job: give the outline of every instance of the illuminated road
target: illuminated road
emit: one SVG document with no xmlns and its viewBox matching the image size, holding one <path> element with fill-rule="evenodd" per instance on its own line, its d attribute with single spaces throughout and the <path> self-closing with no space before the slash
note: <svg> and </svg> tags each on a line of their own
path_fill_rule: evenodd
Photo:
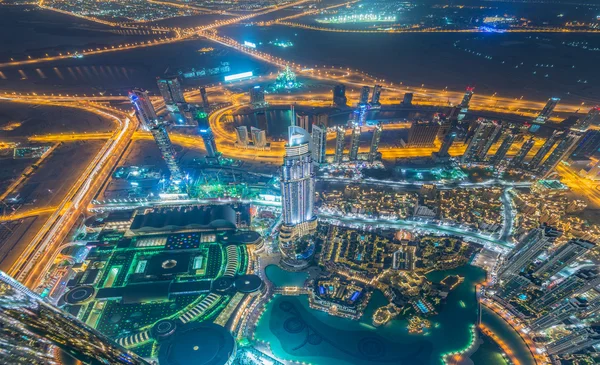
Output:
<svg viewBox="0 0 600 365">
<path fill-rule="evenodd" d="M 560 181 L 566 185 L 577 195 L 587 198 L 588 202 L 596 208 L 600 208 L 600 184 L 582 177 L 570 166 L 560 163 L 556 166 L 556 171 L 560 177 Z"/>
<path fill-rule="evenodd" d="M 374 226 L 387 228 L 400 229 L 420 230 L 452 235 L 461 236 L 468 240 L 474 241 L 485 245 L 489 248 L 498 252 L 507 252 L 513 245 L 505 241 L 499 240 L 493 237 L 447 225 L 441 224 L 432 224 L 424 220 L 420 221 L 398 220 L 372 219 L 337 215 L 320 212 L 318 215 L 319 219 L 330 220 L 351 225 Z"/>
<path fill-rule="evenodd" d="M 119 127 L 90 163 L 84 172 L 75 182 L 61 203 L 54 211 L 40 230 L 7 272 L 21 282 L 31 287 L 35 286 L 47 271 L 46 269 L 51 263 L 47 262 L 48 254 L 66 238 L 73 226 L 87 207 L 87 205 L 106 179 L 137 127 L 137 121 L 133 121 L 123 114 L 99 105 L 91 106 L 87 105 L 83 108 L 89 111 L 115 120 Z M 44 103 L 41 99 L 38 103 Z M 18 102 L 24 101 L 14 100 Z"/>
</svg>

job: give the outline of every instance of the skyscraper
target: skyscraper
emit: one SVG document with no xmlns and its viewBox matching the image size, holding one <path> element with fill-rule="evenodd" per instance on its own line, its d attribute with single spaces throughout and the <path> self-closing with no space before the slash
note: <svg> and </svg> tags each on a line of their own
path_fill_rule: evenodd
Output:
<svg viewBox="0 0 600 365">
<path fill-rule="evenodd" d="M 451 131 L 445 135 L 439 150 L 436 155 L 436 157 L 442 158 L 446 158 L 450 157 L 449 152 L 449 150 L 457 136 L 457 132 Z"/>
<path fill-rule="evenodd" d="M 548 279 L 564 268 L 569 265 L 595 247 L 595 244 L 589 241 L 580 239 L 572 239 L 561 246 L 547 258 L 548 259 L 536 268 L 533 275 L 538 278 L 543 279 Z"/>
<path fill-rule="evenodd" d="M 339 84 L 334 87 L 333 92 L 333 102 L 336 106 L 341 107 L 342 107 L 346 106 L 347 102 L 347 98 L 345 94 L 345 85 L 341 84 Z"/>
<path fill-rule="evenodd" d="M 369 163 L 373 163 L 377 157 L 378 153 L 378 147 L 380 140 L 383 127 L 380 122 L 378 123 L 375 128 L 373 132 L 373 135 L 371 141 L 369 153 L 368 158 Z"/>
<path fill-rule="evenodd" d="M 177 157 L 176 153 L 171 142 L 167 131 L 165 125 L 161 124 L 155 126 L 150 129 L 151 133 L 156 141 L 162 156 L 165 161 L 170 172 L 170 176 L 171 180 L 178 181 L 182 181 L 184 177 L 182 172 L 177 163 L 176 157 Z"/>
<path fill-rule="evenodd" d="M 198 109 L 194 111 L 194 118 L 198 125 L 198 131 L 200 135 L 203 140 L 207 153 L 208 157 L 216 157 L 218 152 L 213 132 L 212 131 L 208 119 L 208 115 L 202 110 Z"/>
<path fill-rule="evenodd" d="M 359 102 L 359 106 L 363 106 L 368 104 L 368 101 L 370 92 L 370 88 L 367 86 L 363 86 L 361 89 L 360 93 Z"/>
<path fill-rule="evenodd" d="M 325 163 L 326 151 L 326 137 L 327 131 L 325 127 L 321 124 L 313 124 L 311 134 L 313 150 L 312 151 L 312 157 L 314 162 L 318 164 Z"/>
<path fill-rule="evenodd" d="M 576 160 L 587 160 L 594 156 L 599 152 L 600 148 L 600 131 L 594 130 L 589 130 L 583 134 L 582 138 L 578 141 L 577 145 L 570 157 L 571 159 Z"/>
<path fill-rule="evenodd" d="M 240 146 L 241 147 L 247 147 L 250 141 L 248 133 L 248 130 L 246 126 L 240 126 L 236 127 L 236 144 Z"/>
<path fill-rule="evenodd" d="M 350 161 L 356 161 L 358 158 L 358 154 L 360 141 L 361 129 L 360 125 L 355 124 L 352 130 L 350 149 L 349 153 L 349 157 Z"/>
<path fill-rule="evenodd" d="M 553 97 L 549 99 L 548 100 L 545 106 L 536 117 L 533 121 L 534 123 L 543 124 L 550 118 L 552 113 L 559 102 L 561 98 Z"/>
<path fill-rule="evenodd" d="M 264 130 L 254 127 L 250 127 L 250 134 L 252 134 L 252 144 L 253 142 L 255 148 L 260 149 L 264 149 L 267 145 L 267 135 Z"/>
<path fill-rule="evenodd" d="M 257 85 L 258 86 L 255 86 L 249 90 L 250 98 L 250 102 L 253 108 L 262 108 L 266 106 L 267 104 L 265 100 L 265 97 L 264 90 L 261 86 Z"/>
<path fill-rule="evenodd" d="M 412 102 L 414 94 L 412 93 L 405 93 L 403 97 L 402 106 L 407 107 L 408 107 L 412 106 Z"/>
<path fill-rule="evenodd" d="M 569 276 L 557 285 L 545 291 L 544 295 L 537 299 L 532 304 L 533 307 L 541 310 L 553 305 L 561 300 L 574 294 L 581 293 L 594 287 L 600 284 L 600 278 L 597 271 L 594 269 L 586 269 L 584 268 Z"/>
<path fill-rule="evenodd" d="M 477 161 L 483 161 L 495 139 L 502 129 L 502 125 L 500 123 L 482 118 L 479 118 L 476 123 L 475 131 L 470 141 L 464 154 L 461 159 L 462 163 L 467 163 Z"/>
<path fill-rule="evenodd" d="M 517 295 L 521 293 L 521 292 L 532 284 L 530 280 L 523 276 L 519 275 L 514 275 L 503 284 L 498 293 L 498 296 L 504 299 L 508 300 Z"/>
<path fill-rule="evenodd" d="M 71 363 L 85 364 L 144 365 L 150 365 L 132 352 L 123 348 L 77 319 L 45 302 L 37 295 L 21 284 L 4 273 L 0 271 L 0 364 L 14 364 L 49 365 Z"/>
<path fill-rule="evenodd" d="M 200 93 L 202 101 L 203 108 L 207 111 L 209 110 L 210 106 L 205 86 L 200 88 Z"/>
<path fill-rule="evenodd" d="M 571 130 L 579 132 L 586 132 L 592 125 L 596 126 L 600 125 L 600 106 L 596 106 L 589 110 L 589 111 L 586 115 L 578 120 L 571 129 Z"/>
<path fill-rule="evenodd" d="M 409 130 L 408 139 L 407 145 L 411 147 L 429 147 L 433 146 L 440 127 L 440 124 L 436 122 L 431 122 L 419 120 L 413 121 Z"/>
<path fill-rule="evenodd" d="M 600 326 L 591 326 L 593 327 L 574 328 L 572 332 L 568 335 L 564 336 L 557 340 L 551 343 L 547 347 L 547 352 L 552 355 L 559 354 L 566 354 L 575 353 L 588 347 L 590 347 L 600 343 Z"/>
<path fill-rule="evenodd" d="M 462 112 L 466 113 L 468 111 L 469 105 L 474 93 L 474 87 L 467 87 L 465 93 L 461 102 L 459 105 L 461 109 L 461 113 Z"/>
<path fill-rule="evenodd" d="M 561 160 L 565 159 L 567 155 L 573 148 L 577 142 L 581 137 L 580 133 L 575 132 L 571 132 L 564 136 L 563 138 L 549 156 L 542 164 L 539 169 L 539 173 L 542 177 L 546 177 L 551 173 Z"/>
<path fill-rule="evenodd" d="M 174 105 L 178 103 L 186 103 L 185 98 L 183 92 L 183 88 L 180 79 L 176 76 L 163 78 L 157 77 L 157 83 L 160 93 L 164 100 L 166 105 Z"/>
<path fill-rule="evenodd" d="M 154 126 L 158 124 L 158 118 L 156 114 L 155 110 L 148 96 L 147 92 L 141 89 L 134 89 L 129 92 L 129 97 L 136 110 L 136 115 L 141 125 L 147 130 Z"/>
<path fill-rule="evenodd" d="M 572 298 L 566 300 L 557 308 L 532 322 L 529 327 L 533 331 L 539 332 L 555 325 L 559 324 L 568 318 L 576 314 L 576 313 L 585 311 L 588 305 L 588 301 L 580 298 Z"/>
<path fill-rule="evenodd" d="M 525 142 L 524 143 L 513 159 L 511 160 L 510 165 L 512 167 L 517 168 L 522 166 L 524 161 L 529 152 L 532 148 L 534 146 L 535 142 L 533 138 L 531 138 Z"/>
<path fill-rule="evenodd" d="M 304 112 L 297 112 L 295 116 L 295 125 L 309 132 L 310 132 L 310 119 L 308 114 Z"/>
<path fill-rule="evenodd" d="M 504 264 L 499 271 L 499 278 L 502 280 L 508 280 L 513 276 L 518 274 L 526 267 L 530 264 L 563 233 L 549 226 L 541 226 L 541 227 L 533 229 L 511 250 Z"/>
<path fill-rule="evenodd" d="M 508 151 L 512 145 L 514 141 L 516 136 L 515 135 L 511 133 L 506 135 L 500 146 L 492 158 L 490 162 L 494 165 L 498 165 L 503 161 L 505 160 L 505 157 Z"/>
<path fill-rule="evenodd" d="M 337 126 L 336 131 L 336 143 L 334 161 L 335 163 L 339 163 L 343 162 L 343 157 L 345 138 L 345 129 L 341 126 Z"/>
<path fill-rule="evenodd" d="M 532 159 L 529 164 L 529 169 L 533 170 L 537 169 L 539 165 L 550 150 L 563 134 L 563 132 L 554 131 L 552 135 L 548 138 L 542 146 L 537 152 Z"/>
<path fill-rule="evenodd" d="M 288 141 L 285 147 L 285 153 L 283 165 L 281 169 L 281 184 L 283 215 L 282 227 L 280 231 L 280 241 L 286 244 L 316 228 L 316 217 L 314 213 L 314 189 L 315 177 L 311 154 L 312 150 L 312 144 L 310 136 L 304 129 L 296 126 L 290 126 Z"/>
<path fill-rule="evenodd" d="M 373 89 L 373 92 L 370 104 L 375 107 L 380 106 L 380 97 L 382 89 L 382 86 L 380 85 L 375 85 Z"/>
</svg>

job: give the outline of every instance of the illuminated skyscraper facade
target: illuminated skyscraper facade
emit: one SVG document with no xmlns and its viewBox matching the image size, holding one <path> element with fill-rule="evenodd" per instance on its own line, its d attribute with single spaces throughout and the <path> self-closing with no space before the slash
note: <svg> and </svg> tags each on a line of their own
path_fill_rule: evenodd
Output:
<svg viewBox="0 0 600 365">
<path fill-rule="evenodd" d="M 507 134 L 502 142 L 500 146 L 492 158 L 490 162 L 495 166 L 499 165 L 502 161 L 504 161 L 507 153 L 512 145 L 514 141 L 516 136 L 513 134 Z"/>
<path fill-rule="evenodd" d="M 203 108 L 207 111 L 209 110 L 210 106 L 209 100 L 207 94 L 206 89 L 205 87 L 201 87 L 200 90 L 200 96 L 201 94 Z"/>
<path fill-rule="evenodd" d="M 130 100 L 135 107 L 136 115 L 141 125 L 147 130 L 154 126 L 158 124 L 158 118 L 156 114 L 155 110 L 148 96 L 147 92 L 141 89 L 134 89 L 129 92 L 129 96 Z"/>
<path fill-rule="evenodd" d="M 556 147 L 545 161 L 541 165 L 539 169 L 538 174 L 543 177 L 546 177 L 551 174 L 560 161 L 566 158 L 568 153 L 571 151 L 577 142 L 582 136 L 576 132 L 571 132 L 562 138 Z"/>
<path fill-rule="evenodd" d="M 529 265 L 559 237 L 562 235 L 562 232 L 547 226 L 543 226 L 532 230 L 515 246 L 507 257 L 506 261 L 499 271 L 499 278 L 505 282 L 512 277 L 519 274 L 525 267 Z"/>
<path fill-rule="evenodd" d="M 248 133 L 248 130 L 246 126 L 240 126 L 236 127 L 236 144 L 240 147 L 246 147 L 248 146 L 250 141 Z"/>
<path fill-rule="evenodd" d="M 361 129 L 360 125 L 354 125 L 353 130 L 352 128 L 351 142 L 350 146 L 349 157 L 350 161 L 354 161 L 358 160 L 358 154 L 360 141 Z"/>
<path fill-rule="evenodd" d="M 186 103 L 185 98 L 183 92 L 183 88 L 180 79 L 177 76 L 164 78 L 157 77 L 157 83 L 160 93 L 164 100 L 166 105 L 174 105 L 178 103 Z"/>
<path fill-rule="evenodd" d="M 545 106 L 536 117 L 533 121 L 535 123 L 539 124 L 543 124 L 550 118 L 552 113 L 559 102 L 561 98 L 553 97 L 548 100 Z"/>
<path fill-rule="evenodd" d="M 584 349 L 600 343 L 600 326 L 591 326 L 593 327 L 574 328 L 570 334 L 566 335 L 551 343 L 546 347 L 548 354 L 554 355 L 575 353 Z"/>
<path fill-rule="evenodd" d="M 280 242 L 288 243 L 316 229 L 316 217 L 314 213 L 314 188 L 315 180 L 314 167 L 312 159 L 312 144 L 310 135 L 302 128 L 295 126 L 289 126 L 288 142 L 285 147 L 285 153 L 283 165 L 281 169 L 281 185 L 283 216 L 283 223 L 280 232 Z"/>
<path fill-rule="evenodd" d="M 326 138 L 327 130 L 323 125 L 319 124 L 313 124 L 311 133 L 312 143 L 313 148 L 312 151 L 312 156 L 314 163 L 321 164 L 325 163 L 326 151 Z"/>
<path fill-rule="evenodd" d="M 510 167 L 512 167 L 517 168 L 522 166 L 526 157 L 534 145 L 536 141 L 532 138 L 528 139 L 530 140 L 525 141 L 513 159 L 512 159 L 510 163 Z"/>
<path fill-rule="evenodd" d="M 343 107 L 346 106 L 347 102 L 347 98 L 345 94 L 345 89 L 346 91 L 345 85 L 341 84 L 339 84 L 334 87 L 333 92 L 333 101 L 335 105 L 339 107 Z"/>
<path fill-rule="evenodd" d="M 343 161 L 343 157 L 345 138 L 345 130 L 342 126 L 338 126 L 336 129 L 336 142 L 334 160 L 335 163 L 342 163 Z"/>
<path fill-rule="evenodd" d="M 548 259 L 536 268 L 533 274 L 536 277 L 545 280 L 550 278 L 564 268 L 569 265 L 595 247 L 594 243 L 586 240 L 578 239 L 571 239 L 560 247 L 547 258 Z"/>
<path fill-rule="evenodd" d="M 158 146 L 162 156 L 166 163 L 168 169 L 170 173 L 171 180 L 182 182 L 184 177 L 184 176 L 181 170 L 178 165 L 176 160 L 177 156 L 169 137 L 168 133 L 166 129 L 165 125 L 160 124 L 156 126 L 151 128 L 150 131 L 154 138 Z"/>
<path fill-rule="evenodd" d="M 468 111 L 470 103 L 471 100 L 474 94 L 474 87 L 467 87 L 467 88 L 464 95 L 462 100 L 459 106 L 460 111 L 457 117 L 459 121 L 463 119 Z"/>
<path fill-rule="evenodd" d="M 150 365 L 134 353 L 121 347 L 104 336 L 73 317 L 45 302 L 37 295 L 21 284 L 4 273 L 0 271 L 0 363 L 10 365 L 24 364 L 37 365 L 50 365 L 72 363 L 95 365 L 105 364 L 118 365 Z"/>
<path fill-rule="evenodd" d="M 546 290 L 542 296 L 535 300 L 532 304 L 534 308 L 542 310 L 549 307 L 566 298 L 574 294 L 581 293 L 597 286 L 600 282 L 597 270 L 584 268 L 571 275 L 558 284 Z"/>
<path fill-rule="evenodd" d="M 457 136 L 457 133 L 453 131 L 446 133 L 439 150 L 435 155 L 434 157 L 441 158 L 448 158 L 450 157 L 449 152 L 449 150 Z"/>
<path fill-rule="evenodd" d="M 373 89 L 373 93 L 371 99 L 371 103 L 370 101 L 371 106 L 375 107 L 379 107 L 381 105 L 380 102 L 380 97 L 382 89 L 382 86 L 380 85 L 375 85 Z"/>
<path fill-rule="evenodd" d="M 363 86 L 361 89 L 360 93 L 359 102 L 359 106 L 363 106 L 368 104 L 369 97 L 370 93 L 370 88 L 367 86 Z"/>
<path fill-rule="evenodd" d="M 437 136 L 440 127 L 439 123 L 432 121 L 431 122 L 419 120 L 416 120 L 412 122 L 408 135 L 408 140 L 407 145 L 411 147 L 429 147 L 433 146 Z"/>
<path fill-rule="evenodd" d="M 557 308 L 532 322 L 529 328 L 533 331 L 541 331 L 561 323 L 565 320 L 579 312 L 585 311 L 588 305 L 588 301 L 578 298 L 573 298 L 566 300 Z"/>
<path fill-rule="evenodd" d="M 267 102 L 266 104 L 264 89 L 260 86 L 256 85 L 258 86 L 255 86 L 249 90 L 250 98 L 250 102 L 253 108 L 263 108 L 267 106 Z"/>
<path fill-rule="evenodd" d="M 600 126 L 600 106 L 596 106 L 589 110 L 589 112 L 583 117 L 578 120 L 571 129 L 578 132 L 585 132 L 592 126 Z"/>
<path fill-rule="evenodd" d="M 540 164 L 543 160 L 546 155 L 554 145 L 561 137 L 564 132 L 554 131 L 552 135 L 548 138 L 542 146 L 536 153 L 532 159 L 529 164 L 529 169 L 533 170 L 537 169 Z"/>
<path fill-rule="evenodd" d="M 217 156 L 218 152 L 214 136 L 208 120 L 208 115 L 204 111 L 200 110 L 194 110 L 194 118 L 198 125 L 198 131 L 203 140 L 207 152 L 207 156 L 212 158 Z"/>
<path fill-rule="evenodd" d="M 476 122 L 475 131 L 470 141 L 464 154 L 460 160 L 464 163 L 468 163 L 478 161 L 483 161 L 494 141 L 502 129 L 501 123 L 481 118 Z"/>
<path fill-rule="evenodd" d="M 381 138 L 381 134 L 383 130 L 383 126 L 379 123 L 378 123 L 375 128 L 373 132 L 373 135 L 371 141 L 369 153 L 368 158 L 368 162 L 372 163 L 377 159 L 378 155 L 378 146 Z"/>
</svg>

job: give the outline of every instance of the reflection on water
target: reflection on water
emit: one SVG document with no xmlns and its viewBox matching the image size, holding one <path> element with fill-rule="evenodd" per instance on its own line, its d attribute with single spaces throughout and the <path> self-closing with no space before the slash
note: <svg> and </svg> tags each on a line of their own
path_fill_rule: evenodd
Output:
<svg viewBox="0 0 600 365">
<path fill-rule="evenodd" d="M 376 328 L 372 326 L 372 316 L 376 309 L 387 304 L 387 299 L 380 291 L 374 292 L 361 320 L 357 321 L 331 316 L 324 312 L 310 309 L 307 296 L 293 297 L 278 296 L 270 302 L 257 327 L 256 338 L 270 343 L 272 351 L 282 359 L 309 362 L 315 364 L 440 364 L 442 354 L 464 348 L 470 340 L 470 328 L 477 320 L 477 305 L 475 295 L 475 285 L 485 279 L 484 270 L 471 266 L 464 266 L 453 270 L 433 272 L 427 275 L 432 282 L 439 282 L 448 275 L 459 275 L 465 277 L 465 281 L 449 294 L 438 315 L 431 317 L 432 327 L 425 335 L 409 334 L 406 327 L 407 323 L 404 319 L 394 320 L 383 326 Z"/>
</svg>

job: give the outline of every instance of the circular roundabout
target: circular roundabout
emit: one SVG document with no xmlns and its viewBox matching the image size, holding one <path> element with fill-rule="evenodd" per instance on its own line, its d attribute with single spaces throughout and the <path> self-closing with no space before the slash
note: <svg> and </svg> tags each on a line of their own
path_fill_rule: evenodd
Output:
<svg viewBox="0 0 600 365">
<path fill-rule="evenodd" d="M 90 300 L 94 297 L 96 290 L 91 286 L 84 285 L 86 286 L 79 286 L 72 289 L 63 295 L 63 299 L 66 304 L 75 305 L 79 304 L 83 304 Z"/>
<path fill-rule="evenodd" d="M 234 338 L 225 328 L 213 323 L 189 323 L 177 327 L 174 334 L 165 341 L 160 343 L 158 359 L 160 365 L 223 365 L 227 364 L 235 357 L 236 345 Z"/>
</svg>

